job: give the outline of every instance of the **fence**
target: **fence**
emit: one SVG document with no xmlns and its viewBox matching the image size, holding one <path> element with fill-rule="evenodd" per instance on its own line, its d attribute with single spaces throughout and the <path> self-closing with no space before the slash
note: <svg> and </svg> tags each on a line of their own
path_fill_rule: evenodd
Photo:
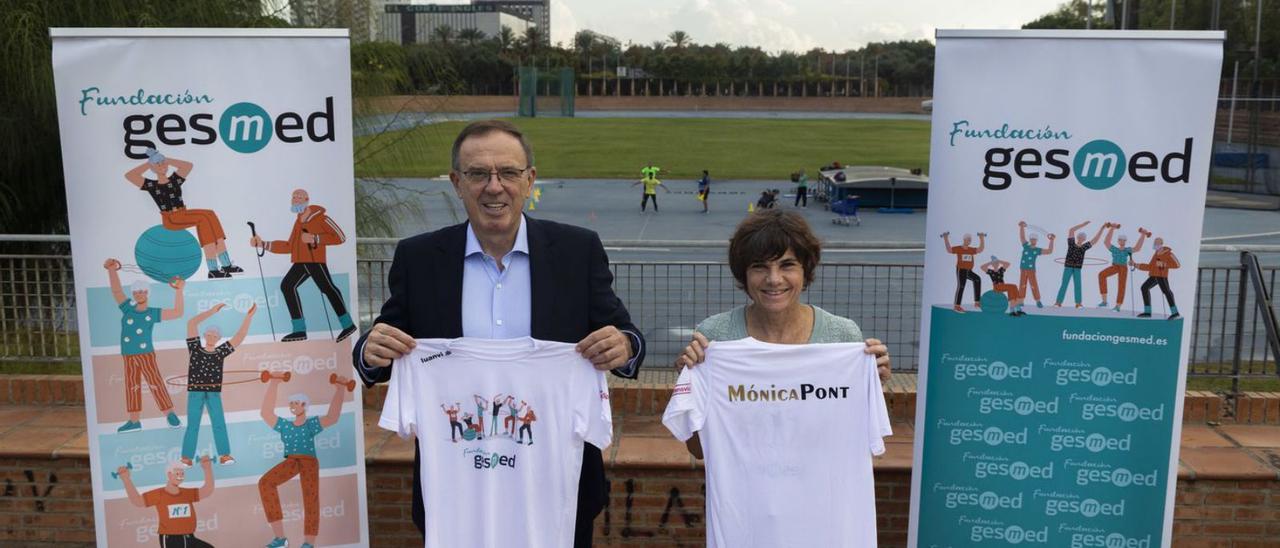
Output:
<svg viewBox="0 0 1280 548">
<path fill-rule="evenodd" d="M 614 262 L 614 288 L 631 313 L 633 322 L 643 330 L 650 349 L 646 367 L 668 367 L 689 339 L 694 326 L 705 317 L 747 302 L 744 293 L 736 288 L 727 264 L 714 262 Z M 0 361 L 73 362 L 79 359 L 71 259 L 67 255 L 0 254 Z M 910 372 L 917 370 L 923 267 L 918 265 L 825 263 L 820 265 L 813 285 L 806 294 L 807 302 L 858 321 L 864 333 L 890 343 L 897 371 Z M 1191 375 L 1238 378 L 1276 376 L 1276 360 L 1267 345 L 1264 326 L 1249 290 L 1241 300 L 1242 267 L 1203 267 L 1199 269 L 1191 350 Z M 362 327 L 367 328 L 388 294 L 386 279 L 390 259 L 369 258 L 358 260 L 359 307 Z M 1262 269 L 1265 286 L 1274 294 L 1280 269 L 1274 267 Z"/>
</svg>

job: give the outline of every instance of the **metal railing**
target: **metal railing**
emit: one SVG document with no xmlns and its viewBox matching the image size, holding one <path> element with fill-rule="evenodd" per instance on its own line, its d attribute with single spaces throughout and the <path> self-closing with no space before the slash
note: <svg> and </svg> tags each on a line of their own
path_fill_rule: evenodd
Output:
<svg viewBox="0 0 1280 548">
<path fill-rule="evenodd" d="M 692 329 L 704 318 L 746 302 L 745 294 L 736 287 L 727 264 L 720 262 L 616 262 L 610 265 L 615 276 L 614 287 L 649 343 L 648 367 L 667 367 L 689 339 Z M 70 256 L 55 254 L 0 254 L 0 361 L 73 362 L 79 359 L 74 288 Z M 896 371 L 911 372 L 917 370 L 923 266 L 899 264 L 822 263 L 805 298 L 810 303 L 858 322 L 865 335 L 882 339 L 891 345 Z M 1254 295 L 1243 282 L 1244 267 L 1200 267 L 1191 345 L 1191 375 L 1237 378 L 1276 376 L 1276 358 L 1267 344 L 1264 319 L 1255 306 Z M 367 328 L 389 293 L 386 282 L 389 258 L 363 258 L 358 261 L 357 278 L 362 328 Z M 1261 268 L 1263 285 L 1274 295 L 1280 268 Z M 1205 246 L 1203 251 L 1241 249 L 1234 246 Z"/>
</svg>

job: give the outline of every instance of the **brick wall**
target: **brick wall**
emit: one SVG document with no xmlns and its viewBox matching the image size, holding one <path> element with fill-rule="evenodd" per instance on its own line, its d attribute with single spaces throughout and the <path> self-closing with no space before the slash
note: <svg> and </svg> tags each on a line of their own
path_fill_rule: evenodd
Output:
<svg viewBox="0 0 1280 548">
<path fill-rule="evenodd" d="M 8 458 L 0 460 L 0 480 L 4 484 L 0 504 L 0 544 L 7 546 L 90 545 L 93 540 L 91 493 L 86 459 Z M 609 506 L 596 523 L 598 546 L 690 547 L 703 545 L 705 521 L 702 470 L 628 468 L 610 470 L 611 493 Z M 1280 535 L 1280 481 L 1191 480 L 1179 480 L 1174 528 L 1176 546 L 1182 547 L 1217 546 L 1238 548 L 1276 546 Z M 410 463 L 371 463 L 367 466 L 372 546 L 411 546 L 419 537 L 409 518 Z M 903 472 L 877 472 L 877 513 L 882 546 L 902 546 L 906 539 L 910 474 Z"/>
</svg>

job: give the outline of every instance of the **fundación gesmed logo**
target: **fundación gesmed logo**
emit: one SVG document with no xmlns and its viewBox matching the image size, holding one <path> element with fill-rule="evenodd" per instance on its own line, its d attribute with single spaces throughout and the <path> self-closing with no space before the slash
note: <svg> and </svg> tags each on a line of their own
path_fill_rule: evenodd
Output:
<svg viewBox="0 0 1280 548">
<path fill-rule="evenodd" d="M 1084 187 L 1093 190 L 1103 190 L 1113 187 L 1126 177 L 1136 183 L 1151 183 L 1158 180 L 1168 183 L 1189 183 L 1194 138 L 1186 137 L 1181 150 L 1163 151 L 1141 150 L 1127 154 L 1120 145 L 1110 139 L 1093 139 L 1074 149 L 1033 145 L 1037 142 L 1056 142 L 1071 141 L 1074 137 L 1070 132 L 1047 125 L 1043 128 L 1020 128 L 1004 123 L 997 127 L 978 127 L 966 119 L 953 121 L 949 134 L 950 146 L 955 147 L 957 140 L 1013 141 L 1030 146 L 993 146 L 985 149 L 982 185 L 989 190 L 1003 190 L 1011 187 L 1015 176 L 1022 182 L 1043 178 L 1052 181 L 1065 180 L 1072 177 Z"/>
<path fill-rule="evenodd" d="M 169 147 L 192 145 L 210 145 L 220 140 L 233 151 L 246 154 L 258 152 L 267 146 L 274 138 L 284 143 L 335 141 L 335 122 L 333 96 L 324 97 L 322 109 L 306 114 L 290 110 L 273 115 L 256 103 L 244 101 L 233 103 L 217 115 L 216 127 L 214 112 L 199 112 L 187 114 L 165 113 L 143 113 L 126 115 L 122 121 L 124 152 L 127 157 L 139 160 L 147 158 L 145 151 L 149 148 L 158 148 L 157 142 Z M 79 105 L 82 116 L 89 116 L 89 106 L 102 108 L 117 107 L 152 107 L 206 105 L 216 102 L 207 94 L 193 94 L 188 90 L 178 93 L 149 93 L 141 88 L 130 94 L 109 94 L 94 86 L 82 88 Z"/>
</svg>

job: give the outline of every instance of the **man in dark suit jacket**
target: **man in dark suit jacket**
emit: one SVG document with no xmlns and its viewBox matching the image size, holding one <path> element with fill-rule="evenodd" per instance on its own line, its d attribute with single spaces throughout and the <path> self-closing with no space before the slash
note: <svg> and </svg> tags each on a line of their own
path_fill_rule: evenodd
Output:
<svg viewBox="0 0 1280 548">
<path fill-rule="evenodd" d="M 644 355 L 644 341 L 611 286 L 612 277 L 601 241 L 595 233 L 582 228 L 524 217 L 521 212 L 536 176 L 531 149 L 518 129 L 506 122 L 486 121 L 468 125 L 454 142 L 450 178 L 468 213 L 468 222 L 406 239 L 398 244 L 388 276 L 390 296 L 370 332 L 357 343 L 352 357 L 367 386 L 390 379 L 390 362 L 414 348 L 416 338 L 454 338 L 464 336 L 499 338 L 527 335 L 537 339 L 572 343 L 597 368 L 635 379 Z M 600 449 L 586 443 L 579 485 L 575 547 L 590 547 L 594 520 L 607 501 L 607 486 Z M 413 494 L 413 520 L 421 531 L 425 527 L 419 472 L 421 455 L 415 451 Z"/>
</svg>

